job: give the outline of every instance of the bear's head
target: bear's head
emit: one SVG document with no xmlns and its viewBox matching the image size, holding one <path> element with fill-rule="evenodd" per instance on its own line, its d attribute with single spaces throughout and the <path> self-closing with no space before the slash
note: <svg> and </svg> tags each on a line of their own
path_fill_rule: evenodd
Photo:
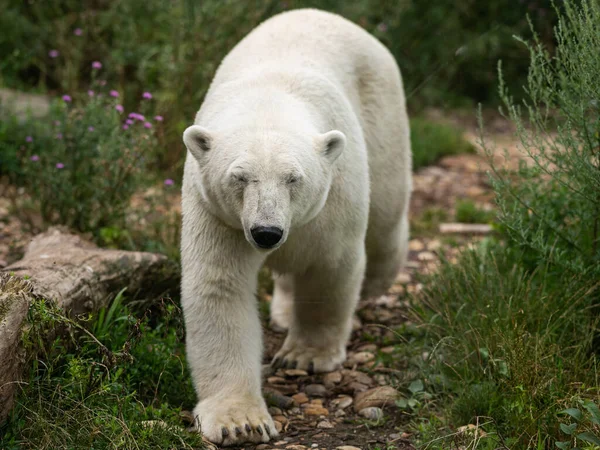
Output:
<svg viewBox="0 0 600 450">
<path fill-rule="evenodd" d="M 209 130 L 198 125 L 193 125 L 185 130 L 183 137 L 185 145 L 197 163 L 198 175 L 194 181 L 198 189 L 213 212 L 230 226 L 244 230 L 246 239 L 257 249 L 275 250 L 285 242 L 291 230 L 308 222 L 315 217 L 324 206 L 331 186 L 334 163 L 345 147 L 346 139 L 342 132 L 334 130 L 322 134 L 266 129 L 249 129 Z"/>
</svg>

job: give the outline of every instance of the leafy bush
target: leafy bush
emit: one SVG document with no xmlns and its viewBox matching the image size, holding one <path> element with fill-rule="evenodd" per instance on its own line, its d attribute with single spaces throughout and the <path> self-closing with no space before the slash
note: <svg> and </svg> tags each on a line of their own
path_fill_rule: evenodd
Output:
<svg viewBox="0 0 600 450">
<path fill-rule="evenodd" d="M 500 91 L 510 118 L 516 124 L 525 159 L 517 172 L 495 165 L 492 180 L 500 212 L 498 219 L 503 241 L 485 240 L 476 250 L 466 252 L 456 265 L 446 263 L 425 289 L 421 304 L 416 307 L 420 320 L 428 325 L 426 342 L 430 349 L 427 371 L 431 386 L 447 402 L 451 427 L 477 422 L 488 435 L 470 443 L 473 448 L 571 448 L 596 445 L 600 435 L 596 404 L 599 396 L 597 349 L 600 265 L 599 227 L 600 215 L 600 172 L 597 134 L 600 128 L 598 73 L 600 69 L 600 36 L 597 31 L 600 20 L 600 5 L 594 0 L 586 0 L 579 4 L 565 0 L 556 31 L 558 46 L 552 57 L 537 38 L 527 46 L 531 53 L 531 63 L 526 91 L 529 99 L 519 108 L 510 96 L 505 83 L 501 82 Z M 435 440 L 434 448 L 442 448 L 452 438 Z"/>
<path fill-rule="evenodd" d="M 30 119 L 18 129 L 28 134 L 20 136 L 21 142 L 17 145 L 14 138 L 1 144 L 19 161 L 19 169 L 13 172 L 13 181 L 22 185 L 33 202 L 37 206 L 46 225 L 59 223 L 83 232 L 91 231 L 96 234 L 104 226 L 121 224 L 124 220 L 130 197 L 138 187 L 141 176 L 150 162 L 146 152 L 155 146 L 154 128 L 163 117 L 146 118 L 140 113 L 125 113 L 117 91 L 105 89 L 100 82 L 95 82 L 87 94 L 79 95 L 75 100 L 68 94 L 63 96 L 52 105 L 49 117 L 45 119 Z M 151 109 L 150 100 L 145 98 L 142 108 L 145 114 Z"/>
<path fill-rule="evenodd" d="M 493 220 L 494 216 L 493 212 L 484 209 L 475 204 L 472 200 L 466 199 L 468 200 L 458 200 L 455 207 L 456 211 L 456 221 L 464 223 L 487 223 Z"/>
<path fill-rule="evenodd" d="M 160 448 L 204 448 L 201 435 L 185 433 L 179 416 L 183 405 L 190 407 L 195 398 L 185 364 L 183 353 L 181 315 L 176 306 L 168 303 L 160 308 L 165 322 L 154 328 L 149 317 L 136 319 L 123 304 L 121 292 L 108 310 L 101 311 L 88 329 L 67 317 L 52 303 L 38 300 L 31 305 L 28 318 L 28 328 L 23 339 L 29 355 L 35 355 L 30 362 L 31 370 L 28 383 L 23 384 L 14 411 L 0 430 L 0 447 L 4 449 L 46 449 L 69 448 L 119 449 Z"/>
<path fill-rule="evenodd" d="M 413 167 L 417 169 L 427 165 L 431 165 L 444 156 L 465 153 L 472 153 L 475 149 L 469 142 L 464 139 L 461 132 L 452 126 L 439 123 L 426 119 L 415 117 L 410 120 L 411 132 L 411 141 L 413 156 Z"/>
</svg>

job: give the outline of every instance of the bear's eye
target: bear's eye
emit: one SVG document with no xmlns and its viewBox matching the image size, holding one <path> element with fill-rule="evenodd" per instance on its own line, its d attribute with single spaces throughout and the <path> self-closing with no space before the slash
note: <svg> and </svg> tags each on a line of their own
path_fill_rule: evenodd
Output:
<svg viewBox="0 0 600 450">
<path fill-rule="evenodd" d="M 234 174 L 233 177 L 234 180 L 239 182 L 242 183 L 246 183 L 248 182 L 248 178 L 246 175 L 242 174 Z"/>
</svg>

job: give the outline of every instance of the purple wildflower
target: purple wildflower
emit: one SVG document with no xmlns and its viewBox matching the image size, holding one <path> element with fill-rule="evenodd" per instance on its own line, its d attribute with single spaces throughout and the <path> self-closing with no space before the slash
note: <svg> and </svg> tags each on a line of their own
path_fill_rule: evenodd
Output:
<svg viewBox="0 0 600 450">
<path fill-rule="evenodd" d="M 109 94 L 110 96 L 115 98 L 119 97 L 119 95 L 118 91 L 114 90 L 110 90 Z"/>
<path fill-rule="evenodd" d="M 127 119 L 126 122 L 126 124 L 130 125 L 134 124 L 135 121 L 132 119 Z"/>
<path fill-rule="evenodd" d="M 95 93 L 94 92 L 93 90 L 88 90 L 87 92 L 89 97 L 93 97 Z"/>
<path fill-rule="evenodd" d="M 30 159 L 32 162 L 36 162 L 39 161 L 39 156 L 37 155 L 32 155 L 30 158 Z"/>
<path fill-rule="evenodd" d="M 148 129 L 152 128 L 152 124 L 149 122 L 145 122 L 144 125 L 144 127 Z"/>
<path fill-rule="evenodd" d="M 58 50 L 54 49 L 51 49 L 48 54 L 50 58 L 55 58 L 59 56 L 60 52 Z"/>
<path fill-rule="evenodd" d="M 71 102 L 72 100 L 71 96 L 67 95 L 63 95 L 62 97 L 63 101 L 65 101 L 67 103 Z"/>
<path fill-rule="evenodd" d="M 139 113 L 133 112 L 128 115 L 129 119 L 130 118 L 141 121 L 145 121 L 145 117 Z"/>
<path fill-rule="evenodd" d="M 98 70 L 102 68 L 102 63 L 98 61 L 94 61 L 93 63 L 92 61 L 92 68 Z"/>
<path fill-rule="evenodd" d="M 33 137 L 31 136 L 26 136 L 25 141 L 29 143 L 33 141 Z"/>
<path fill-rule="evenodd" d="M 379 23 L 377 26 L 378 31 L 382 32 L 386 32 L 388 28 L 387 24 L 382 22 L 383 23 Z"/>
<path fill-rule="evenodd" d="M 80 28 L 76 28 L 74 31 L 74 35 L 79 36 L 81 36 L 83 34 L 83 30 Z"/>
<path fill-rule="evenodd" d="M 64 168 L 64 164 L 60 162 L 56 164 L 56 168 L 58 169 L 62 169 Z"/>
<path fill-rule="evenodd" d="M 57 133 L 56 138 L 56 139 L 60 140 L 63 139 L 63 134 L 61 133 Z"/>
<path fill-rule="evenodd" d="M 154 120 L 160 122 L 164 121 L 163 120 L 163 116 L 158 115 L 154 117 Z"/>
<path fill-rule="evenodd" d="M 121 127 L 125 130 L 127 130 L 129 127 L 129 125 L 125 124 Z"/>
<path fill-rule="evenodd" d="M 145 99 L 152 99 L 152 94 L 149 92 L 144 92 L 142 96 Z"/>
<path fill-rule="evenodd" d="M 124 112 L 124 108 L 121 104 L 117 104 L 115 107 L 115 108 L 119 113 L 123 113 Z"/>
<path fill-rule="evenodd" d="M 92 126 L 89 126 L 88 129 L 88 131 L 92 132 L 96 129 Z"/>
<path fill-rule="evenodd" d="M 164 185 L 169 186 L 175 185 L 174 184 L 174 180 L 169 178 L 164 180 Z"/>
</svg>

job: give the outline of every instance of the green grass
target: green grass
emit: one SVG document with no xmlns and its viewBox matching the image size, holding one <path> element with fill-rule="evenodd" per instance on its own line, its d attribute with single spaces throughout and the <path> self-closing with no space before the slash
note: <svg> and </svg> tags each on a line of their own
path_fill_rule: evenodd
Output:
<svg viewBox="0 0 600 450">
<path fill-rule="evenodd" d="M 164 448 L 199 449 L 204 448 L 201 437 L 186 431 L 179 415 L 182 409 L 193 406 L 195 396 L 185 363 L 180 310 L 171 301 L 158 305 L 147 315 L 135 317 L 123 303 L 121 292 L 108 309 L 100 311 L 97 317 L 82 326 L 67 317 L 53 304 L 45 301 L 35 301 L 31 306 L 28 318 L 29 326 L 23 338 L 29 359 L 29 375 L 20 390 L 16 405 L 7 421 L 0 430 L 0 449 L 121 449 Z"/>
<path fill-rule="evenodd" d="M 445 156 L 463 153 L 474 153 L 474 147 L 467 141 L 463 137 L 461 131 L 449 125 L 439 123 L 423 118 L 416 117 L 410 119 L 411 133 L 411 141 L 413 156 L 413 168 L 418 169 L 424 166 L 433 164 L 441 158 Z"/>
<path fill-rule="evenodd" d="M 471 199 L 467 199 L 465 200 L 458 200 L 455 207 L 456 211 L 455 212 L 457 222 L 466 223 L 490 223 L 495 217 L 495 213 L 484 209 L 475 204 Z"/>
</svg>

